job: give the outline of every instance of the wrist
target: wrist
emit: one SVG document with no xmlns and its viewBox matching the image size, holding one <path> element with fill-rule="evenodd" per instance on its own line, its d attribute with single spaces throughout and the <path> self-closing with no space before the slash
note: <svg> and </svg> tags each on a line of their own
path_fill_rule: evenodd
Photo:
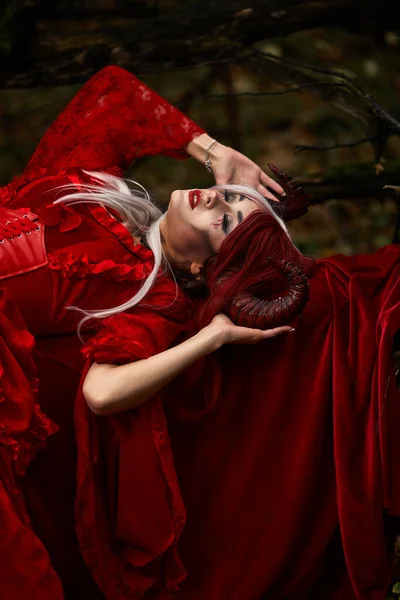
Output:
<svg viewBox="0 0 400 600">
<path fill-rule="evenodd" d="M 207 153 L 208 149 L 208 155 L 211 161 L 217 158 L 221 145 L 216 141 L 213 145 L 214 140 L 208 134 L 204 133 L 192 139 L 186 147 L 186 152 L 191 156 L 197 160 L 204 165 Z"/>
<path fill-rule="evenodd" d="M 220 348 L 225 344 L 224 336 L 222 330 L 211 323 L 199 331 L 196 335 L 202 342 L 206 351 L 205 353 L 208 354 L 214 352 Z"/>
</svg>

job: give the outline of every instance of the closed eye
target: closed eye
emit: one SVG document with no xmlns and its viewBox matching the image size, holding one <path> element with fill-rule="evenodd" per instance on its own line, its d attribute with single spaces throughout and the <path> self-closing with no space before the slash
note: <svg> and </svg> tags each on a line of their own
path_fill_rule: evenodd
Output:
<svg viewBox="0 0 400 600">
<path fill-rule="evenodd" d="M 237 201 L 242 201 L 246 199 L 245 195 L 235 193 L 231 193 L 226 190 L 223 191 L 224 200 L 229 204 L 231 200 L 237 199 Z M 222 230 L 226 236 L 227 235 L 229 226 L 230 225 L 231 217 L 225 213 L 223 216 L 222 226 Z M 239 225 L 243 220 L 243 213 L 239 210 L 237 213 L 237 220 Z"/>
<path fill-rule="evenodd" d="M 238 196 L 238 201 L 242 201 L 245 200 L 246 197 L 244 195 L 235 193 L 231 193 L 226 190 L 223 191 L 225 201 L 228 203 Z"/>
<path fill-rule="evenodd" d="M 226 234 L 227 234 L 229 222 L 229 218 L 227 214 L 226 213 L 223 215 L 222 228 L 223 232 Z"/>
<path fill-rule="evenodd" d="M 231 194 L 226 190 L 224 190 L 224 198 L 227 203 L 229 203 L 229 200 L 238 196 L 238 201 L 242 201 L 246 198 L 245 196 L 241 194 L 231 193 Z M 225 213 L 223 217 L 222 228 L 223 231 L 226 235 L 228 232 L 228 228 L 230 220 L 229 216 Z M 243 213 L 239 210 L 237 213 L 238 224 L 240 224 L 243 220 Z"/>
</svg>

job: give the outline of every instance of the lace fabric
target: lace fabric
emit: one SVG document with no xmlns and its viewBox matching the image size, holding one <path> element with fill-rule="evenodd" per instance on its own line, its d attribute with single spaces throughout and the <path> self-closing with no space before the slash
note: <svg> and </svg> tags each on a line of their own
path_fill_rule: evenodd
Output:
<svg viewBox="0 0 400 600">
<path fill-rule="evenodd" d="M 187 157 L 184 148 L 193 138 L 205 131 L 127 71 L 116 66 L 110 66 L 103 69 L 89 80 L 77 94 L 48 130 L 44 136 L 17 184 L 23 185 L 34 179 L 78 167 L 90 170 L 126 169 L 134 160 L 144 156 L 162 154 L 179 159 Z M 6 195 L 10 197 L 17 183 L 12 181 Z"/>
</svg>

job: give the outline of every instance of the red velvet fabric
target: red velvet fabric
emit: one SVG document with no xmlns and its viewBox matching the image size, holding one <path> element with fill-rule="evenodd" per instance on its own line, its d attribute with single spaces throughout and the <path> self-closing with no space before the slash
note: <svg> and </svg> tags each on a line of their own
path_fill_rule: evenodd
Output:
<svg viewBox="0 0 400 600">
<path fill-rule="evenodd" d="M 84 362 L 76 332 L 79 315 L 65 309 L 69 304 L 94 309 L 118 305 L 133 295 L 152 266 L 152 253 L 135 243 L 123 225 L 100 206 L 68 208 L 51 204 L 60 195 L 53 188 L 68 183 L 78 183 L 89 180 L 81 169 L 109 171 L 118 175 L 138 157 L 159 153 L 178 158 L 185 158 L 184 146 L 203 130 L 125 70 L 112 66 L 102 70 L 83 87 L 48 130 L 22 175 L 0 190 L 0 222 L 12 236 L 7 221 L 21 216 L 24 209 L 37 216 L 44 238 L 34 247 L 33 236 L 25 237 L 25 231 L 0 245 L 1 278 L 0 283 L 0 528 L 0 575 L 2 600 L 59 600 L 63 598 L 94 600 L 102 596 L 92 580 L 80 554 L 75 534 L 73 509 L 76 481 L 76 454 L 73 419 L 74 400 Z M 163 306 L 163 295 L 169 288 L 175 293 L 175 284 L 167 279 L 155 300 Z M 11 248 L 22 259 L 11 265 L 9 260 Z M 44 446 L 47 437 L 47 447 L 29 464 L 38 449 Z M 42 240 L 46 251 L 44 259 Z"/>
<path fill-rule="evenodd" d="M 400 439 L 397 432 L 400 421 L 400 397 L 396 386 L 390 348 L 400 323 L 400 248 L 392 245 L 370 256 L 336 257 L 319 261 L 311 285 L 310 302 L 294 324 L 296 331 L 251 347 L 224 347 L 217 358 L 221 372 L 221 389 L 211 411 L 200 419 L 195 416 L 203 403 L 197 369 L 190 370 L 161 394 L 134 411 L 107 418 L 93 417 L 80 394 L 77 398 L 76 421 L 79 457 L 77 512 L 78 533 L 85 559 L 108 600 L 128 598 L 230 599 L 274 599 L 384 600 L 392 561 L 385 542 L 384 511 L 400 516 Z M 123 363 L 145 357 L 169 347 L 171 341 L 161 328 L 156 339 L 151 333 L 157 325 L 151 322 L 144 338 L 142 320 L 136 315 L 119 315 L 108 320 L 85 348 L 88 361 Z M 147 349 L 137 342 L 146 338 Z"/>
</svg>

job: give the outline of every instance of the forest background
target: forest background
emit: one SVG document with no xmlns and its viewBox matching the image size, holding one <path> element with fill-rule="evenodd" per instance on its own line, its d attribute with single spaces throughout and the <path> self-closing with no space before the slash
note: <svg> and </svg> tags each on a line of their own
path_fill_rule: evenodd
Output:
<svg viewBox="0 0 400 600">
<path fill-rule="evenodd" d="M 400 203 L 398 193 L 383 186 L 400 184 L 400 109 L 398 101 L 400 90 L 400 7 L 387 0 L 252 0 L 208 0 L 123 0 L 5 0 L 0 9 L 0 185 L 5 185 L 23 169 L 48 126 L 88 78 L 107 64 L 118 64 L 139 76 L 144 82 L 190 116 L 212 136 L 248 155 L 264 168 L 270 161 L 301 181 L 315 204 L 306 216 L 289 226 L 295 241 L 302 251 L 318 258 L 340 252 L 348 254 L 372 251 L 398 238 Z M 143 184 L 162 204 L 174 188 L 209 187 L 214 181 L 196 161 L 179 161 L 158 157 L 140 161 L 125 174 Z"/>
</svg>

